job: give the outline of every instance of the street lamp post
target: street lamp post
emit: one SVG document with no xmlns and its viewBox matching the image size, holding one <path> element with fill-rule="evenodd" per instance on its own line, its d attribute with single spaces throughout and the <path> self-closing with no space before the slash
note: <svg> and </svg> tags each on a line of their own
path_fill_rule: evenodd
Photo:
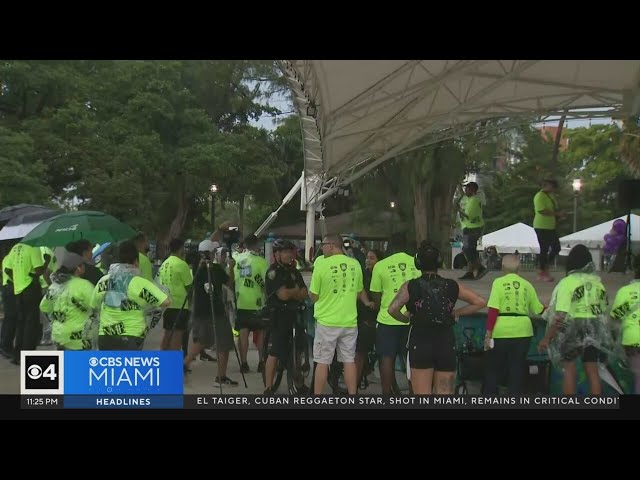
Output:
<svg viewBox="0 0 640 480">
<path fill-rule="evenodd" d="M 396 202 L 394 201 L 390 201 L 389 205 L 391 210 L 391 235 L 394 235 L 395 233 L 394 228 L 395 230 L 395 219 L 394 210 L 396 206 Z"/>
<path fill-rule="evenodd" d="M 210 194 L 211 192 L 210 201 L 210 214 L 211 232 L 215 232 L 216 228 L 215 223 L 215 194 L 217 193 L 218 189 L 217 185 L 216 184 L 212 184 L 210 188 Z"/>
<path fill-rule="evenodd" d="M 573 211 L 573 232 L 575 233 L 577 230 L 577 208 L 578 196 L 582 187 L 582 179 L 574 179 L 572 183 L 573 190 L 574 194 Z"/>
</svg>

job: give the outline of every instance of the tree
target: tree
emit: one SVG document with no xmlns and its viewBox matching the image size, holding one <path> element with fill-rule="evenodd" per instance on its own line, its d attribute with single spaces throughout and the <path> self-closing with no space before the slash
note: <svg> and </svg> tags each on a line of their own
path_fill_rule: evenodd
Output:
<svg viewBox="0 0 640 480">
<path fill-rule="evenodd" d="M 640 116 L 635 116 L 624 120 L 624 129 L 622 133 L 622 138 L 620 142 L 620 153 L 623 160 L 629 169 L 630 173 L 636 177 L 640 177 Z"/>
<path fill-rule="evenodd" d="M 284 169 L 284 164 L 276 157 L 269 134 L 266 130 L 248 126 L 243 127 L 235 129 L 233 134 L 227 136 L 227 142 L 233 146 L 233 153 L 226 158 L 229 162 L 228 166 L 232 171 L 224 183 L 218 183 L 220 198 L 237 203 L 239 207 L 239 220 L 241 230 L 244 234 L 244 209 L 246 196 L 250 196 L 258 203 L 278 203 L 278 191 L 276 179 Z"/>
<path fill-rule="evenodd" d="M 0 144 L 2 148 L 0 152 L 0 208 L 22 203 L 48 204 L 50 191 L 46 184 L 45 165 L 34 158 L 34 148 L 32 139 L 26 134 L 13 132 L 0 126 Z"/>
<path fill-rule="evenodd" d="M 607 125 L 597 124 L 587 128 L 577 128 L 568 131 L 569 148 L 559 156 L 564 169 L 567 173 L 565 184 L 570 185 L 571 179 L 578 178 L 582 180 L 583 186 L 578 199 L 577 219 L 578 229 L 585 228 L 608 220 L 626 213 L 618 204 L 616 196 L 617 186 L 621 180 L 629 178 L 629 172 L 621 158 L 620 145 L 624 138 L 622 132 L 616 124 Z"/>
</svg>

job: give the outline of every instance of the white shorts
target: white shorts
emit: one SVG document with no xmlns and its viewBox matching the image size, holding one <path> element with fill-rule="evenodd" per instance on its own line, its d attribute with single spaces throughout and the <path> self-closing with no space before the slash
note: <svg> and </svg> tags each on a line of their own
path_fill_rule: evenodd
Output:
<svg viewBox="0 0 640 480">
<path fill-rule="evenodd" d="M 345 363 L 351 363 L 355 361 L 355 355 L 358 332 L 357 326 L 348 328 L 338 327 L 328 327 L 317 323 L 315 333 L 313 353 L 315 363 L 331 365 L 334 355 L 337 349 L 338 361 Z"/>
</svg>

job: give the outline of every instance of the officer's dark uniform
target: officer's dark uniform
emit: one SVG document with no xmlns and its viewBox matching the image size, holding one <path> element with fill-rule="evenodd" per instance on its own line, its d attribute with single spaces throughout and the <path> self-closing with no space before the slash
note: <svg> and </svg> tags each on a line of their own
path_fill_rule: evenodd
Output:
<svg viewBox="0 0 640 480">
<path fill-rule="evenodd" d="M 276 292 L 282 287 L 289 289 L 297 287 L 306 288 L 306 285 L 299 271 L 293 266 L 285 266 L 277 262 L 267 269 L 265 284 L 265 289 L 267 297 L 267 305 L 270 311 L 271 321 L 270 349 L 269 354 L 285 362 L 289 354 L 293 326 L 304 302 L 293 300 L 285 302 L 278 298 Z"/>
</svg>

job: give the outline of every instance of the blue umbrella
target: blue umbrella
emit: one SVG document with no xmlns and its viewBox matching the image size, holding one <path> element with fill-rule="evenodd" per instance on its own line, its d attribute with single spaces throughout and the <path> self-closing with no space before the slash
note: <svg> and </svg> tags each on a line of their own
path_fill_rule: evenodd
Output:
<svg viewBox="0 0 640 480">
<path fill-rule="evenodd" d="M 93 257 L 91 257 L 95 260 L 111 245 L 111 242 L 107 242 L 103 244 L 94 252 L 93 253 Z"/>
</svg>

